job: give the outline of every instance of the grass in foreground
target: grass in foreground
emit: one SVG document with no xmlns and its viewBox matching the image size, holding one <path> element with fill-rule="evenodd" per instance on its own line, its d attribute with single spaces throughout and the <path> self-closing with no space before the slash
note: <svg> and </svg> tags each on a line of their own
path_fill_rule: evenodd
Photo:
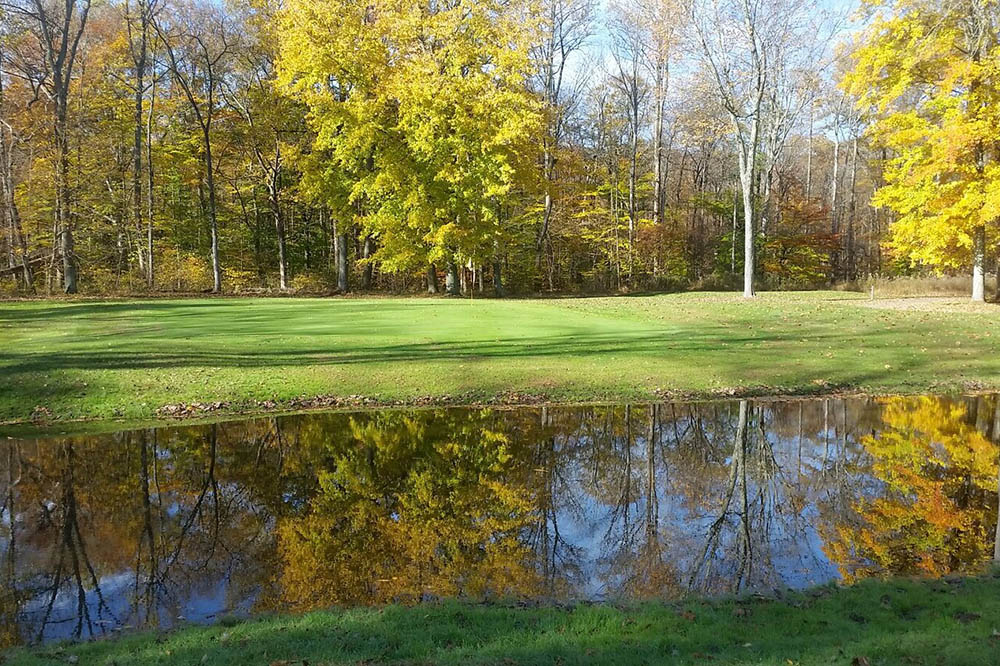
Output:
<svg viewBox="0 0 1000 666">
<path fill-rule="evenodd" d="M 748 303 L 734 294 L 684 294 L 644 297 L 525 300 L 368 299 L 201 299 L 193 300 L 10 302 L 0 305 L 0 422 L 28 421 L 34 412 L 52 420 L 110 418 L 136 421 L 153 418 L 164 404 L 222 401 L 220 413 L 293 407 L 295 398 L 363 396 L 383 404 L 431 402 L 649 400 L 664 395 L 708 396 L 721 394 L 812 393 L 840 388 L 907 392 L 1000 386 L 1000 307 L 956 305 L 885 309 L 868 307 L 863 296 L 835 292 L 768 293 Z"/>
<path fill-rule="evenodd" d="M 166 634 L 137 634 L 93 643 L 8 652 L 6 664 L 14 666 L 67 663 L 132 665 L 249 664 L 293 665 L 374 664 L 632 664 L 849 665 L 946 664 L 950 666 L 996 664 L 1000 658 L 1000 578 L 986 577 L 945 581 L 868 581 L 849 588 L 825 587 L 775 600 L 742 599 L 617 607 L 607 605 L 528 608 L 471 605 L 454 602 L 418 606 L 313 613 L 297 617 L 271 617 L 227 626 L 193 627 Z"/>
</svg>

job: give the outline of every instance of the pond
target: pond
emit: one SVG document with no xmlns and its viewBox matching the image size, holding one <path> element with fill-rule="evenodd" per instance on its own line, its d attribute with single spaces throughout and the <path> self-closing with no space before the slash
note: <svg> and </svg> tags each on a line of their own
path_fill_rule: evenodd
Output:
<svg viewBox="0 0 1000 666">
<path fill-rule="evenodd" d="M 623 405 L 318 413 L 74 437 L 0 440 L 0 646 L 65 638 L 87 638 L 133 628 L 170 626 L 271 611 L 294 612 L 333 606 L 412 603 L 438 599 L 553 601 L 671 599 L 693 594 L 761 593 L 887 575 L 935 576 L 975 571 L 993 558 L 997 542 L 999 397 L 895 397 Z"/>
</svg>

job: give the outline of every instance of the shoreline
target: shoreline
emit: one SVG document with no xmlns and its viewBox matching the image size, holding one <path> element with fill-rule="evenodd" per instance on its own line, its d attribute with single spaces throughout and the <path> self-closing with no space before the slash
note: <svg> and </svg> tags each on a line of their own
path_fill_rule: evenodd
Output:
<svg viewBox="0 0 1000 666">
<path fill-rule="evenodd" d="M 318 610 L 297 614 L 267 612 L 241 620 L 227 616 L 213 625 L 185 625 L 166 631 L 141 630 L 87 642 L 68 642 L 12 648 L 0 654 L 9 666 L 31 666 L 56 663 L 175 664 L 330 664 L 353 663 L 491 664 L 610 663 L 624 665 L 664 662 L 676 664 L 841 664 L 936 663 L 934 655 L 948 654 L 950 664 L 986 664 L 1000 652 L 1000 635 L 993 623 L 1000 612 L 1000 569 L 966 577 L 870 579 L 847 586 L 830 584 L 798 591 L 780 590 L 769 596 L 749 595 L 721 598 L 696 596 L 676 601 L 566 603 L 435 601 L 414 605 Z"/>
<path fill-rule="evenodd" d="M 465 396 L 424 397 L 411 400 L 383 400 L 359 396 L 339 396 L 333 395 L 297 398 L 283 401 L 255 401 L 250 404 L 233 401 L 215 401 L 168 405 L 158 408 L 154 417 L 133 419 L 94 417 L 42 420 L 27 419 L 0 421 L 0 436 L 26 438 L 187 426 L 275 417 L 285 417 L 321 412 L 354 412 L 374 410 L 402 411 L 448 409 L 514 409 L 536 407 L 564 408 L 598 406 L 722 402 L 747 399 L 763 402 L 789 402 L 827 398 L 846 398 L 936 395 L 978 396 L 1000 392 L 1000 381 L 995 386 L 978 382 L 960 383 L 921 387 L 871 389 L 860 387 L 819 387 L 810 392 L 801 387 L 780 392 L 771 387 L 730 388 L 709 392 L 687 391 L 661 391 L 649 396 L 632 398 L 608 396 L 590 400 L 578 399 L 556 399 L 534 394 L 501 395 L 491 398 L 469 399 Z"/>
</svg>

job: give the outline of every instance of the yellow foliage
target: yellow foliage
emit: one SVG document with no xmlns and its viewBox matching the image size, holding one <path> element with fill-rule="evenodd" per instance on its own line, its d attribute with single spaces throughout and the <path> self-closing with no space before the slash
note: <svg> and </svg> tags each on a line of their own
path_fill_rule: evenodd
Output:
<svg viewBox="0 0 1000 666">
<path fill-rule="evenodd" d="M 891 229 L 890 250 L 913 263 L 953 269 L 969 264 L 976 229 L 995 230 L 1000 216 L 1000 171 L 994 146 L 996 130 L 1000 125 L 1000 53 L 995 26 L 983 24 L 970 3 L 944 4 L 907 0 L 889 0 L 868 5 L 875 14 L 854 55 L 854 70 L 844 78 L 843 86 L 860 100 L 860 106 L 876 115 L 870 132 L 877 146 L 886 148 L 889 155 L 883 166 L 885 183 L 875 195 L 874 204 L 891 208 L 898 216 Z M 987 0 L 985 12 L 996 9 L 996 2 Z"/>
</svg>

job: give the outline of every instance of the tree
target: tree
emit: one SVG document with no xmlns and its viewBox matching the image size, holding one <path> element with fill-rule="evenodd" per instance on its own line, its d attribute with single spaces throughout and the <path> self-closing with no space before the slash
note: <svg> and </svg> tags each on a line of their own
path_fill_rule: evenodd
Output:
<svg viewBox="0 0 1000 666">
<path fill-rule="evenodd" d="M 743 296 L 751 299 L 754 295 L 755 252 L 754 243 L 756 230 L 753 195 L 754 180 L 757 170 L 768 72 L 766 48 L 769 44 L 767 26 L 763 24 L 769 16 L 760 10 L 763 3 L 758 0 L 736 0 L 721 7 L 715 2 L 708 4 L 690 2 L 687 6 L 704 55 L 714 76 L 722 104 L 731 119 L 737 142 L 744 225 L 744 263 Z M 721 20 L 724 16 L 728 21 L 723 25 Z"/>
<path fill-rule="evenodd" d="M 488 261 L 502 237 L 500 206 L 521 180 L 532 155 L 529 150 L 538 121 L 537 105 L 525 87 L 529 69 L 527 41 L 533 34 L 533 19 L 519 3 L 458 1 L 453 3 L 371 9 L 336 0 L 325 2 L 291 2 L 285 13 L 280 62 L 283 83 L 310 106 L 316 149 L 328 152 L 336 169 L 326 166 L 327 179 L 345 182 L 347 201 L 365 232 L 365 247 L 377 240 L 377 249 L 365 257 L 368 266 L 377 261 L 384 271 L 409 271 L 438 261 L 448 266 L 450 293 L 458 291 L 458 265 Z"/>
<path fill-rule="evenodd" d="M 34 89 L 45 93 L 52 112 L 52 127 L 56 152 L 56 186 L 55 229 L 62 260 L 64 291 L 69 295 L 77 292 L 77 264 L 74 248 L 74 218 L 70 185 L 68 107 L 75 65 L 91 6 L 90 0 L 28 0 L 20 2 L 4 1 L 0 9 L 23 22 L 37 44 L 41 57 L 36 60 L 25 58 L 20 61 L 20 75 L 29 80 Z"/>
<path fill-rule="evenodd" d="M 673 56 L 682 18 L 682 9 L 680 4 L 674 0 L 656 0 L 643 4 L 645 8 L 645 19 L 648 25 L 649 37 L 645 55 L 646 67 L 650 70 L 653 90 L 653 112 L 654 116 L 653 137 L 653 185 L 652 220 L 655 225 L 662 224 L 666 200 L 665 182 L 668 168 L 668 155 L 664 145 L 666 103 L 669 90 L 670 70 L 670 63 Z"/>
<path fill-rule="evenodd" d="M 230 64 L 229 59 L 237 44 L 238 37 L 228 16 L 220 9 L 212 5 L 177 6 L 172 14 L 173 21 L 156 22 L 156 30 L 163 43 L 172 77 L 182 91 L 196 122 L 199 131 L 207 196 L 207 214 L 210 227 L 213 282 L 213 293 L 220 293 L 222 289 L 222 270 L 220 257 L 215 164 L 212 151 L 212 125 L 219 111 L 222 84 Z"/>
<path fill-rule="evenodd" d="M 788 123 L 803 106 L 797 102 L 788 103 L 788 89 L 794 89 L 795 80 L 791 78 L 792 68 L 816 66 L 815 57 L 821 53 L 812 46 L 803 53 L 795 45 L 826 45 L 813 14 L 821 16 L 808 0 L 687 0 L 686 6 L 705 60 L 713 76 L 721 104 L 730 118 L 736 140 L 744 219 L 744 297 L 754 297 L 756 216 L 755 208 L 762 147 L 767 142 L 771 144 L 770 153 L 783 132 L 787 132 Z M 770 110 L 773 135 L 765 138 Z M 775 112 L 794 114 L 789 118 L 775 117 Z"/>
<path fill-rule="evenodd" d="M 132 87 L 134 96 L 132 161 L 132 193 L 134 222 L 138 233 L 143 233 L 143 218 L 146 217 L 145 235 L 146 239 L 145 255 L 139 251 L 140 269 L 145 264 L 147 287 L 151 289 L 154 285 L 153 223 L 152 214 L 152 179 L 147 180 L 147 201 L 143 200 L 143 154 L 146 139 L 145 132 L 147 121 L 144 115 L 144 99 L 151 84 L 147 79 L 147 73 L 151 68 L 152 52 L 153 24 L 160 0 L 137 0 L 134 10 L 130 0 L 125 0 L 124 8 L 126 29 L 128 34 L 128 48 L 133 67 Z M 146 168 L 151 171 L 151 162 Z"/>
<path fill-rule="evenodd" d="M 635 241 L 639 219 L 639 157 L 642 114 L 649 92 L 643 73 L 647 42 L 645 18 L 636 8 L 619 4 L 612 4 L 610 24 L 612 39 L 612 58 L 615 66 L 610 80 L 623 101 L 627 113 L 628 141 L 628 184 L 627 217 L 628 221 L 627 268 L 628 279 L 631 285 L 635 264 Z"/>
<path fill-rule="evenodd" d="M 972 300 L 984 301 L 987 237 L 1000 219 L 1000 157 L 994 147 L 996 127 L 1000 125 L 1000 47 L 995 3 L 983 0 L 942 3 L 919 0 L 888 0 L 871 6 L 872 22 L 854 52 L 854 68 L 843 84 L 875 118 L 871 133 L 877 144 L 891 152 L 884 164 L 885 185 L 878 190 L 873 203 L 890 208 L 898 216 L 891 228 L 891 249 L 912 263 L 945 268 L 972 266 Z"/>
<path fill-rule="evenodd" d="M 7 101 L 5 95 L 5 55 L 0 42 L 0 208 L 3 212 L 2 222 L 8 233 L 8 265 L 11 269 L 20 264 L 21 278 L 26 288 L 33 291 L 33 276 L 25 234 L 22 225 L 15 194 L 15 151 L 19 138 L 9 117 Z"/>
<path fill-rule="evenodd" d="M 545 126 L 542 136 L 541 175 L 543 182 L 543 205 L 541 225 L 536 238 L 536 266 L 540 271 L 547 244 L 551 245 L 550 230 L 555 202 L 556 166 L 561 145 L 565 137 L 567 119 L 580 99 L 581 91 L 567 81 L 569 67 L 573 57 L 585 44 L 592 33 L 595 4 L 593 0 L 546 0 L 542 8 L 541 35 L 531 50 L 534 67 L 535 87 L 541 97 Z M 549 289 L 553 289 L 551 265 L 549 271 Z"/>
</svg>

